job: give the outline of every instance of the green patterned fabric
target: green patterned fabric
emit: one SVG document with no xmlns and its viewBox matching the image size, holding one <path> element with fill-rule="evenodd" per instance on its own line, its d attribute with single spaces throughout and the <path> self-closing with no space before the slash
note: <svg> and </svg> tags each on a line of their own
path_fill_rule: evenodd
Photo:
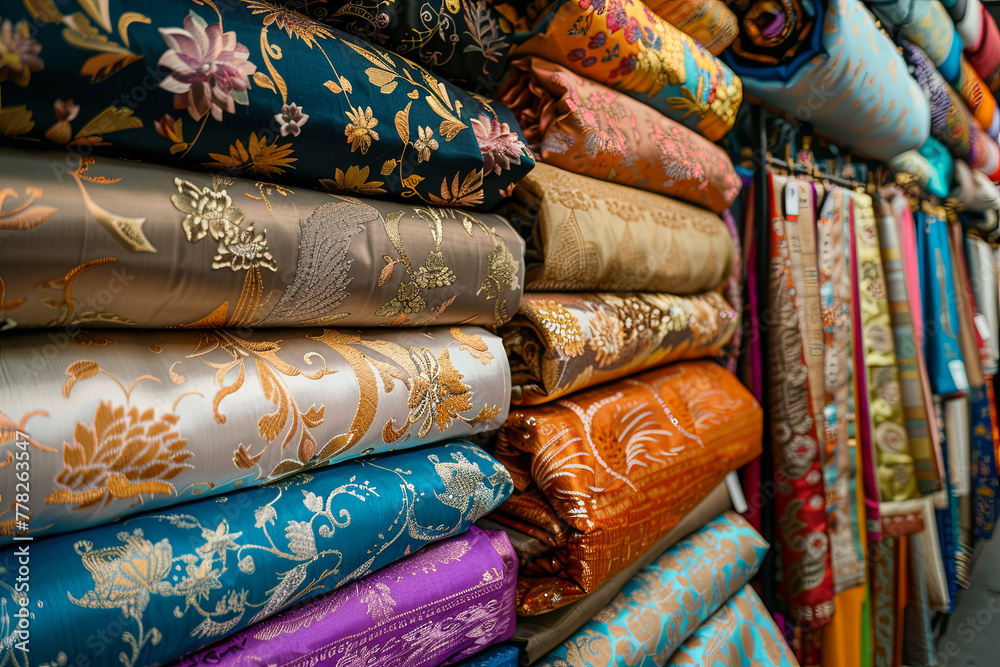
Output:
<svg viewBox="0 0 1000 667">
<path fill-rule="evenodd" d="M 0 143 L 22 147 L 66 146 L 68 165 L 95 153 L 162 163 L 286 185 L 427 204 L 488 209 L 496 205 L 534 165 L 515 119 L 505 107 L 457 88 L 406 59 L 282 7 L 264 1 L 163 0 L 154 3 L 132 0 L 26 0 L 22 3 L 5 3 L 0 15 L 8 35 L 0 64 Z"/>
</svg>

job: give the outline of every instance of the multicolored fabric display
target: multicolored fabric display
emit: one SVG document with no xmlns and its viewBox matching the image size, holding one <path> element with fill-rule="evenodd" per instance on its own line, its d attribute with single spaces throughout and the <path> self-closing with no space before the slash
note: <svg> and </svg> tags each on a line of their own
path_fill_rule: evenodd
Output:
<svg viewBox="0 0 1000 667">
<path fill-rule="evenodd" d="M 835 594 L 864 583 L 865 565 L 857 522 L 857 498 L 855 460 L 850 441 L 852 379 L 851 292 L 851 270 L 844 257 L 850 257 L 849 236 L 845 235 L 853 209 L 851 197 L 843 190 L 833 189 L 826 194 L 816 225 L 818 260 L 824 329 L 825 404 L 823 412 L 824 442 L 823 470 L 828 512 L 830 519 L 828 527 Z"/>
<path fill-rule="evenodd" d="M 659 195 L 575 174 L 540 162 L 515 189 L 511 203 L 503 212 L 521 232 L 527 242 L 525 289 L 531 291 L 570 291 L 593 290 L 663 292 L 680 295 L 699 293 L 719 287 L 734 264 L 735 249 L 722 220 L 703 209 Z"/>
<path fill-rule="evenodd" d="M 477 447 L 463 442 L 362 461 L 353 461 L 310 474 L 305 473 L 268 486 L 230 493 L 217 499 L 206 499 L 160 514 L 148 513 L 120 522 L 32 543 L 34 603 L 30 648 L 32 661 L 57 664 L 66 657 L 89 656 L 93 665 L 138 667 L 163 663 L 260 622 L 287 607 L 334 590 L 398 560 L 429 543 L 464 532 L 476 520 L 494 509 L 511 491 L 510 477 L 501 465 Z M 0 575 L 5 616 L 18 607 L 14 569 Z M 20 664 L 28 664 L 29 655 L 16 649 L 13 654 Z M 115 635 L 106 629 L 119 622 L 124 631 Z M 99 640 L 106 650 L 98 654 L 93 647 Z M 12 546 L 0 558 L 14 559 Z"/>
<path fill-rule="evenodd" d="M 762 665 L 777 667 L 799 667 L 798 662 L 764 604 L 751 587 L 747 585 L 733 596 L 706 621 L 671 656 L 665 664 L 671 667 L 686 665 L 696 666 L 755 667 Z M 651 660 L 650 665 L 657 664 Z"/>
<path fill-rule="evenodd" d="M 670 531 L 644 554 L 616 575 L 608 579 L 596 591 L 573 603 L 541 615 L 519 617 L 511 642 L 520 647 L 523 664 L 533 664 L 575 634 L 582 626 L 616 598 L 624 586 L 642 570 L 658 559 L 679 541 L 700 530 L 708 523 L 732 507 L 730 495 L 724 482 L 718 485 Z M 507 528 L 508 535 L 513 534 L 512 543 L 516 539 L 530 539 Z M 480 522 L 485 525 L 490 519 L 485 519 Z M 539 542 L 538 550 L 544 550 Z"/>
<path fill-rule="evenodd" d="M 721 139 L 732 127 L 743 96 L 740 79 L 724 64 L 696 41 L 653 13 L 641 2 L 614 0 L 606 2 L 580 2 L 576 0 L 556 0 L 551 2 L 530 31 L 514 36 L 516 43 L 511 55 L 534 55 L 565 67 L 586 78 L 609 86 L 646 104 L 714 141 Z"/>
<path fill-rule="evenodd" d="M 31 3 L 2 17 L 22 40 L 11 76 L 0 107 L 0 142 L 21 147 L 62 146 L 85 157 L 94 152 L 300 187 L 324 188 L 340 194 L 407 199 L 410 203 L 492 209 L 534 164 L 513 117 L 505 107 L 461 90 L 404 58 L 268 2 L 227 3 L 224 14 L 211 2 L 120 0 L 112 4 L 78 0 L 66 3 Z"/>
<path fill-rule="evenodd" d="M 775 3 L 770 0 L 747 0 L 731 4 L 744 29 L 723 58 L 742 78 L 747 93 L 814 126 L 818 130 L 868 156 L 884 161 L 922 145 L 928 136 L 931 116 L 926 99 L 915 81 L 906 75 L 906 64 L 890 40 L 876 26 L 872 15 L 856 0 L 790 0 L 786 3 Z"/>
<path fill-rule="evenodd" d="M 907 280 L 919 281 L 918 275 L 909 276 L 903 262 L 899 228 L 903 224 L 913 225 L 912 217 L 897 222 L 893 208 L 888 200 L 880 197 L 876 202 L 878 241 L 880 250 L 899 379 L 899 393 L 902 403 L 909 450 L 913 457 L 914 474 L 921 494 L 928 495 L 941 490 L 941 472 L 937 465 L 937 458 L 933 452 L 933 442 L 929 431 L 927 414 L 934 409 L 923 390 L 918 358 L 924 356 L 916 347 L 907 291 Z"/>
<path fill-rule="evenodd" d="M 957 25 L 960 33 L 964 30 L 969 31 L 978 30 L 978 40 L 966 40 L 966 56 L 973 67 L 990 86 L 994 90 L 1000 67 L 1000 31 L 994 18 L 978 0 L 968 0 L 966 4 L 968 20 Z"/>
<path fill-rule="evenodd" d="M 472 326 L 418 330 L 349 330 L 167 331 L 30 334 L 0 337 L 0 376 L 11 379 L 0 386 L 0 442 L 11 448 L 18 429 L 29 434 L 32 494 L 39 500 L 31 508 L 32 535 L 73 531 L 127 516 L 274 480 L 299 471 L 360 456 L 493 430 L 505 421 L 510 396 L 509 369 L 500 339 Z M 16 525 L 12 507 L 0 515 L 0 544 L 9 544 Z M 15 475 L 1 475 L 0 497 L 15 498 Z"/>
<path fill-rule="evenodd" d="M 727 474 L 761 453 L 761 408 L 737 379 L 716 363 L 704 361 L 677 364 L 593 388 L 548 405 L 514 410 L 498 434 L 496 454 L 515 479 L 517 493 L 492 518 L 548 545 L 549 551 L 527 554 L 519 552 L 522 562 L 518 585 L 518 613 L 528 616 L 555 609 L 587 595 L 638 557 L 678 523 Z"/>
<path fill-rule="evenodd" d="M 960 73 L 958 79 L 953 82 L 957 90 L 968 106 L 981 129 L 994 141 L 1000 140 L 1000 110 L 990 89 L 968 61 L 963 56 L 960 60 Z"/>
<path fill-rule="evenodd" d="M 736 17 L 721 0 L 646 0 L 644 4 L 653 12 L 675 27 L 693 38 L 711 53 L 717 56 L 722 53 L 737 36 L 739 29 Z"/>
<path fill-rule="evenodd" d="M 64 154 L 0 150 L 0 177 L 6 189 L 0 196 L 0 233 L 6 235 L 0 249 L 0 329 L 44 327 L 135 327 L 406 326 L 463 323 L 495 325 L 508 320 L 516 311 L 524 278 L 523 241 L 501 216 L 343 197 L 302 189 L 293 190 L 242 179 L 228 179 L 145 164 L 129 164 L 109 159 L 69 158 Z"/>
<path fill-rule="evenodd" d="M 890 31 L 898 29 L 902 37 L 923 49 L 947 81 L 954 83 L 959 75 L 959 62 L 962 57 L 963 43 L 945 7 L 937 0 L 865 0 L 866 3 L 885 24 Z"/>
<path fill-rule="evenodd" d="M 510 26 L 489 2 L 482 0 L 437 0 L 419 3 L 378 0 L 278 0 L 275 4 L 290 8 L 326 25 L 382 47 L 414 62 L 467 90 L 487 95 L 500 83 L 510 46 Z"/>
<path fill-rule="evenodd" d="M 855 193 L 855 238 L 858 260 L 858 281 L 861 300 L 863 349 L 856 350 L 856 363 L 865 365 L 866 384 L 862 386 L 867 395 L 872 443 L 876 456 L 876 472 L 882 502 L 904 500 L 918 496 L 913 456 L 907 432 L 891 318 L 874 209 L 871 197 Z"/>
<path fill-rule="evenodd" d="M 271 667 L 312 664 L 346 667 L 377 658 L 377 664 L 433 667 L 458 661 L 510 636 L 515 626 L 514 598 L 518 558 L 503 532 L 486 532 L 472 526 L 466 533 L 430 545 L 327 596 L 315 598 L 246 629 L 205 650 L 182 658 L 175 667 L 192 667 L 209 664 L 230 667 L 267 665 Z"/>
<path fill-rule="evenodd" d="M 945 0 L 942 2 L 955 25 L 957 31 L 962 40 L 966 54 L 974 53 L 979 46 L 983 33 L 982 12 L 983 8 L 979 0 Z"/>
<path fill-rule="evenodd" d="M 531 405 L 549 402 L 576 391 L 638 372 L 673 362 L 721 355 L 738 327 L 738 315 L 718 292 L 708 292 L 690 297 L 651 293 L 532 293 L 524 300 L 517 316 L 500 331 L 512 369 L 512 402 L 516 405 Z"/>
<path fill-rule="evenodd" d="M 947 228 L 944 210 L 924 202 L 914 213 L 917 226 L 917 239 L 920 280 L 924 302 L 924 313 L 940 313 L 940 317 L 924 319 L 927 331 L 924 337 L 925 353 L 931 386 L 935 395 L 944 396 L 968 390 L 969 383 L 958 339 L 958 314 Z"/>
<path fill-rule="evenodd" d="M 801 250 L 817 247 L 803 242 L 796 222 L 799 214 L 812 215 L 813 190 L 808 182 L 795 182 L 796 188 L 785 187 L 788 179 L 769 173 L 767 177 L 770 244 L 769 311 L 776 314 L 775 321 L 767 330 L 768 362 L 772 443 L 777 489 L 775 509 L 784 575 L 781 584 L 782 597 L 787 601 L 791 617 L 801 626 L 817 628 L 829 622 L 833 614 L 833 580 L 821 453 L 824 431 L 820 428 L 822 408 L 815 410 L 813 382 L 823 382 L 823 330 L 814 341 L 806 339 L 811 318 L 822 325 L 821 313 L 809 318 L 804 275 L 818 276 L 815 264 L 803 267 Z M 820 351 L 818 377 L 812 351 Z M 793 241 L 788 235 L 789 231 L 797 234 Z M 788 197 L 782 207 L 781 196 Z"/>
<path fill-rule="evenodd" d="M 874 667 L 892 667 L 893 661 L 895 618 L 895 599 L 900 592 L 895 591 L 896 563 L 898 551 L 898 539 L 885 536 L 881 542 L 871 544 L 869 548 L 871 552 L 871 579 L 870 592 L 872 620 L 872 651 Z"/>
<path fill-rule="evenodd" d="M 586 665 L 590 667 L 613 667 L 626 661 L 631 665 L 646 667 L 661 664 L 728 600 L 741 591 L 757 571 L 769 546 L 743 518 L 732 512 L 726 512 L 693 535 L 678 543 L 627 583 L 615 599 L 568 640 L 537 663 L 537 667 L 561 667 L 565 665 Z"/>
<path fill-rule="evenodd" d="M 578 75 L 563 67 L 535 57 L 512 61 L 508 78 L 497 92 L 497 98 L 508 105 L 523 128 L 529 146 L 545 162 L 580 174 L 683 199 L 718 212 L 729 207 L 740 190 L 740 180 L 724 151 L 696 133 L 641 102 Z"/>
<path fill-rule="evenodd" d="M 901 51 L 911 74 L 923 91 L 930 107 L 931 135 L 945 146 L 955 158 L 965 158 L 970 152 L 969 120 L 964 110 L 964 102 L 958 94 L 944 79 L 924 52 L 914 44 L 903 40 L 901 44 Z"/>
<path fill-rule="evenodd" d="M 905 152 L 888 161 L 888 166 L 894 171 L 907 173 L 913 176 L 918 185 L 929 193 L 942 198 L 949 196 L 953 173 L 953 159 L 944 146 L 933 137 L 929 137 L 919 149 Z"/>
</svg>

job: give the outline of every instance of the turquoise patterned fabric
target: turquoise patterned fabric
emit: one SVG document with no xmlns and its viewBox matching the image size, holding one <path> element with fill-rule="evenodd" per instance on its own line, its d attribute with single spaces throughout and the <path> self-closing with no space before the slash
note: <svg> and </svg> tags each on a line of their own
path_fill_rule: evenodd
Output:
<svg viewBox="0 0 1000 667">
<path fill-rule="evenodd" d="M 706 667 L 798 667 L 798 663 L 778 628 L 762 602 L 749 584 L 731 598 L 674 653 L 666 664 L 670 666 L 694 665 Z"/>
<path fill-rule="evenodd" d="M 58 2 L 33 0 L 3 5 L 0 20 L 9 21 L 17 47 L 0 64 L 3 92 L 0 109 L 0 142 L 21 148 L 66 146 L 68 169 L 92 152 L 253 179 L 263 182 L 434 205 L 490 209 L 503 199 L 534 164 L 515 119 L 506 107 L 462 90 L 400 56 L 266 1 L 119 0 Z"/>
<path fill-rule="evenodd" d="M 756 573 L 767 551 L 767 544 L 743 518 L 734 512 L 726 512 L 698 532 L 679 542 L 628 582 L 610 604 L 590 620 L 573 636 L 538 662 L 536 667 L 619 667 L 650 667 L 663 665 L 665 656 L 670 655 L 731 597 L 739 592 Z"/>
<path fill-rule="evenodd" d="M 90 666 L 141 667 L 164 663 L 235 632 L 292 605 L 333 590 L 410 554 L 425 544 L 464 532 L 475 521 L 497 507 L 512 491 L 511 477 L 497 461 L 472 444 L 460 442 L 387 456 L 347 462 L 312 474 L 305 473 L 264 486 L 219 496 L 84 531 L 30 543 L 30 654 L 15 649 L 11 654 L 17 665 L 76 665 L 77 658 L 88 657 Z M 16 613 L 22 593 L 16 591 L 20 543 L 0 553 L 0 626 L 7 635 L 0 642 L 18 641 Z"/>
<path fill-rule="evenodd" d="M 507 646 L 499 646 L 485 651 L 459 663 L 455 663 L 457 667 L 517 667 L 519 653 L 517 647 Z"/>
</svg>

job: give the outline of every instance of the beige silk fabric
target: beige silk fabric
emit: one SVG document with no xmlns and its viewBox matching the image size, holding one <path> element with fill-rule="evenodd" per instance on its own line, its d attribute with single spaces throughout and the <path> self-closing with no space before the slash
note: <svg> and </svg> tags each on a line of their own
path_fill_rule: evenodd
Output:
<svg viewBox="0 0 1000 667">
<path fill-rule="evenodd" d="M 0 167 L 0 329 L 43 327 L 98 327 L 420 326 L 432 324 L 500 324 L 516 312 L 523 283 L 523 241 L 501 216 L 337 196 L 309 190 L 181 171 L 155 165 L 2 149 Z"/>
<path fill-rule="evenodd" d="M 508 363 L 499 338 L 475 327 L 440 327 L 421 330 L 271 329 L 247 334 L 237 330 L 124 331 L 108 330 L 70 335 L 60 331 L 0 336 L 0 467 L 9 452 L 17 451 L 17 429 L 27 434 L 31 477 L 31 526 L 33 534 L 64 532 L 104 523 L 124 516 L 268 482 L 302 470 L 436 441 L 464 437 L 498 428 L 507 419 L 510 391 Z M 0 544 L 8 543 L 16 522 L 8 503 L 16 497 L 15 474 L 0 474 Z"/>
<path fill-rule="evenodd" d="M 581 389 L 674 362 L 721 355 L 738 326 L 738 314 L 717 291 L 688 297 L 656 293 L 530 293 L 525 296 L 518 314 L 500 330 L 510 362 L 512 381 L 512 403 L 517 406 L 546 403 Z"/>
<path fill-rule="evenodd" d="M 580 175 L 540 162 L 515 189 L 513 200 L 505 211 L 512 222 L 531 232 L 523 232 L 527 240 L 525 289 L 529 291 L 583 291 L 590 290 L 667 292 L 680 295 L 697 293 L 717 288 L 729 273 L 735 256 L 734 246 L 725 224 L 719 216 L 701 208 L 657 194 Z"/>
</svg>

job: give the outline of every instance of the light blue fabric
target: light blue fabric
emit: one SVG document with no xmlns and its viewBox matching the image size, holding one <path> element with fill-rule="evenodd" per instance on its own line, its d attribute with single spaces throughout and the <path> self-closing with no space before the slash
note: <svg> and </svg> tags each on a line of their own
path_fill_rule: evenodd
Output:
<svg viewBox="0 0 1000 667">
<path fill-rule="evenodd" d="M 350 462 L 257 487 L 177 506 L 169 511 L 142 514 L 117 523 L 30 543 L 30 654 L 13 650 L 17 665 L 78 664 L 77 658 L 88 657 L 90 666 L 139 667 L 167 663 L 184 653 L 202 647 L 292 605 L 333 590 L 408 555 L 428 543 L 464 532 L 473 522 L 497 507 L 513 491 L 510 475 L 496 460 L 469 443 L 456 443 Z M 16 627 L 20 596 L 16 591 L 21 543 L 0 553 L 0 627 L 8 634 Z M 0 642 L 19 641 L 17 633 L 0 638 Z"/>
<path fill-rule="evenodd" d="M 756 573 L 767 551 L 767 544 L 743 518 L 732 512 L 727 512 L 673 547 L 629 581 L 612 601 L 563 644 L 536 663 L 537 667 L 650 667 L 663 665 L 663 656 L 669 655 L 731 597 L 739 592 Z"/>
</svg>

